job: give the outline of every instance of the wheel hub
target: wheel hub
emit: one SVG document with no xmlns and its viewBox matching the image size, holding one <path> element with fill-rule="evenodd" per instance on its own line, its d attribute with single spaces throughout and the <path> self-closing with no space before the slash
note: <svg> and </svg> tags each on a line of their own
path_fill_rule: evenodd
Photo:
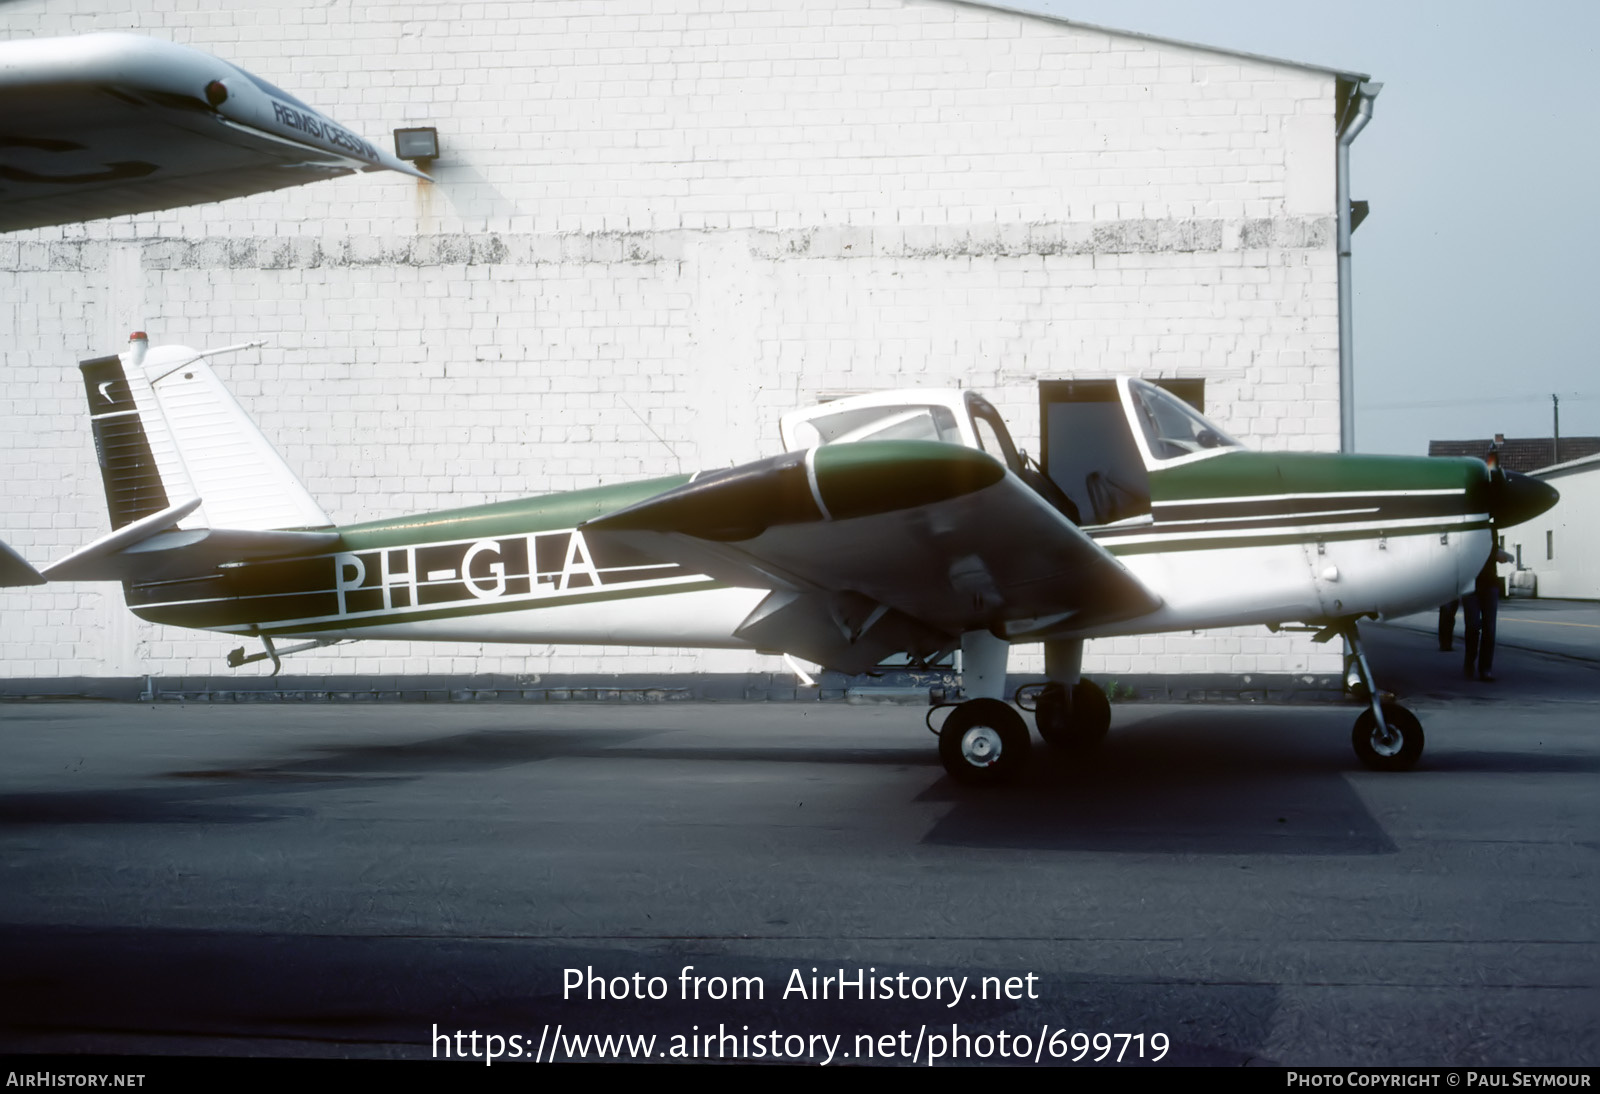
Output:
<svg viewBox="0 0 1600 1094">
<path fill-rule="evenodd" d="M 991 766 L 999 760 L 1003 748 L 1001 737 L 995 729 L 985 726 L 976 726 L 966 731 L 962 738 L 961 747 L 963 758 L 972 766 L 982 768 Z"/>
<path fill-rule="evenodd" d="M 1371 745 L 1375 753 L 1387 757 L 1394 757 L 1400 753 L 1404 745 L 1404 738 L 1402 734 L 1392 729 L 1386 734 L 1374 728 L 1371 738 Z"/>
</svg>

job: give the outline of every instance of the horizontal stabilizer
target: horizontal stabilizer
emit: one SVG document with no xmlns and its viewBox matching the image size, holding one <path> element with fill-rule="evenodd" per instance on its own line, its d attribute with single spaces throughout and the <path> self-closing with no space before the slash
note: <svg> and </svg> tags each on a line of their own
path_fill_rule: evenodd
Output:
<svg viewBox="0 0 1600 1094">
<path fill-rule="evenodd" d="M 169 528 L 199 507 L 200 498 L 192 498 L 185 502 L 169 506 L 116 529 L 45 568 L 42 574 L 49 580 L 95 580 L 116 579 L 115 575 L 103 575 L 95 571 L 101 562 Z"/>
<path fill-rule="evenodd" d="M 0 587 L 15 587 L 42 584 L 48 580 L 35 569 L 13 549 L 3 542 L 0 542 Z"/>
<path fill-rule="evenodd" d="M 266 531 L 227 529 L 178 529 L 177 523 L 200 506 L 200 499 L 191 499 L 116 530 L 44 569 L 43 577 L 48 580 L 94 580 L 145 581 L 204 572 L 224 563 L 297 554 L 330 547 L 339 541 L 337 532 Z"/>
</svg>

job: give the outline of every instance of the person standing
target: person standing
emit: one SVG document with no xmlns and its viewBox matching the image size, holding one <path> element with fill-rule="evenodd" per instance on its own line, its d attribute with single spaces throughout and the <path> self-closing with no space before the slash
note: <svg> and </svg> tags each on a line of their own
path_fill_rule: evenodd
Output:
<svg viewBox="0 0 1600 1094">
<path fill-rule="evenodd" d="M 1492 669 L 1500 588 L 1497 568 L 1499 563 L 1512 561 L 1512 556 L 1499 548 L 1497 532 L 1491 524 L 1491 541 L 1488 556 L 1475 581 L 1472 594 L 1462 598 L 1461 603 L 1465 613 L 1465 649 L 1464 676 L 1487 682 L 1494 681 Z M 1484 458 L 1490 473 L 1492 489 L 1504 481 L 1504 473 L 1499 469 L 1498 450 L 1492 446 Z M 1445 642 L 1441 620 L 1441 645 Z"/>
</svg>

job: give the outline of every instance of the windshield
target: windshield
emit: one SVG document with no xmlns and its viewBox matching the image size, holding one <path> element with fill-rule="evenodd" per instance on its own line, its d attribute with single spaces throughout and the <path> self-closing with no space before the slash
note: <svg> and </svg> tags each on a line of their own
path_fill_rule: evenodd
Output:
<svg viewBox="0 0 1600 1094">
<path fill-rule="evenodd" d="M 1135 380 L 1129 382 L 1129 390 L 1135 415 L 1142 430 L 1152 457 L 1157 460 L 1166 460 L 1218 449 L 1241 448 L 1241 444 L 1176 396 L 1146 382 Z"/>
</svg>

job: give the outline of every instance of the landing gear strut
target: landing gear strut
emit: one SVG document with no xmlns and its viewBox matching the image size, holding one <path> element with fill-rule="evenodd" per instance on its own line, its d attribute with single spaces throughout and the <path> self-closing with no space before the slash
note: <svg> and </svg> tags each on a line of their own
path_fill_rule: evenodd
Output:
<svg viewBox="0 0 1600 1094">
<path fill-rule="evenodd" d="M 1350 644 L 1351 662 L 1367 695 L 1370 708 L 1358 717 L 1352 731 L 1352 746 L 1361 763 L 1369 769 L 1381 771 L 1403 771 L 1414 766 L 1424 750 L 1424 735 L 1419 719 L 1391 697 L 1384 698 L 1379 692 L 1365 656 L 1355 619 L 1338 628 Z"/>
</svg>

